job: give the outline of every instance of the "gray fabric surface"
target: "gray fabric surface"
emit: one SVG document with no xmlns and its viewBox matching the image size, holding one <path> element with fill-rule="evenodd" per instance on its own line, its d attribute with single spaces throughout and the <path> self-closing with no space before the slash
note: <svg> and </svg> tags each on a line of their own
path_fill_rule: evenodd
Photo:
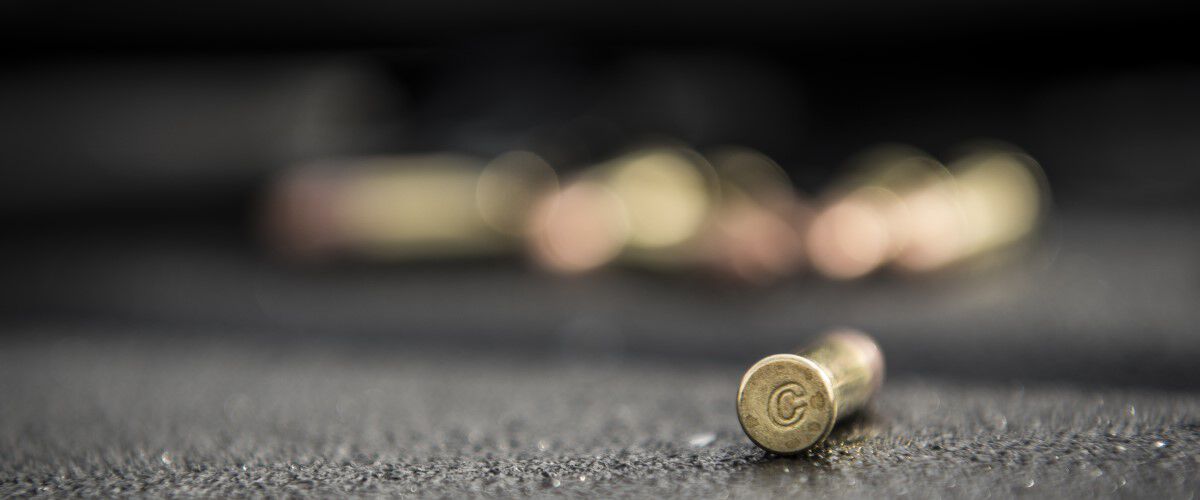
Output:
<svg viewBox="0 0 1200 500">
<path fill-rule="evenodd" d="M 419 496 L 482 494 L 685 496 L 1007 497 L 1028 494 L 1041 497 L 1194 497 L 1200 484 L 1200 396 L 1190 393 L 1076 388 L 1068 385 L 1023 385 L 907 377 L 890 380 L 869 412 L 841 425 L 827 445 L 797 459 L 766 456 L 744 439 L 733 412 L 733 397 L 742 367 L 731 364 L 675 364 L 562 357 L 499 357 L 480 352 L 419 351 L 391 345 L 378 348 L 255 341 L 67 339 L 9 340 L 0 354 L 0 495 L 288 495 L 397 494 Z"/>
<path fill-rule="evenodd" d="M 1039 246 L 1029 253 L 954 273 L 910 279 L 886 274 L 859 282 L 833 283 L 808 275 L 766 288 L 738 287 L 690 273 L 652 274 L 620 269 L 575 279 L 540 274 L 516 262 L 459 262 L 304 269 L 273 265 L 219 236 L 160 228 L 138 236 L 89 228 L 60 238 L 0 247 L 0 302 L 11 308 L 8 318 L 53 322 L 76 317 L 87 323 L 86 337 L 98 334 L 97 319 L 189 327 L 204 325 L 226 337 L 231 326 L 291 339 L 359 336 L 369 342 L 421 341 L 429 343 L 481 345 L 511 352 L 604 352 L 611 356 L 722 360 L 742 365 L 772 350 L 793 347 L 828 328 L 847 324 L 875 334 L 889 355 L 892 373 L 977 380 L 1070 382 L 1079 385 L 1200 389 L 1193 360 L 1200 358 L 1200 212 L 1097 210 L 1059 213 Z M 147 338 L 161 337 L 162 331 L 142 329 Z"/>
</svg>

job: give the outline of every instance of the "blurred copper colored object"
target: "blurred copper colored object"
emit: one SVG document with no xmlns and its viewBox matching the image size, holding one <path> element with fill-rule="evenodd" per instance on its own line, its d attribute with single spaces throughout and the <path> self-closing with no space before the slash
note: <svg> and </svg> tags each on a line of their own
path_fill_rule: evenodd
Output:
<svg viewBox="0 0 1200 500">
<path fill-rule="evenodd" d="M 709 153 L 708 157 L 720 182 L 721 197 L 708 229 L 707 249 L 711 266 L 723 274 L 745 283 L 766 284 L 794 274 L 802 269 L 805 263 L 804 233 L 811 218 L 811 208 L 794 188 L 786 172 L 775 162 L 763 153 L 745 147 L 725 146 Z"/>
<path fill-rule="evenodd" d="M 744 431 L 753 442 L 767 451 L 778 454 L 795 454 L 820 442 L 828 436 L 836 422 L 862 408 L 877 391 L 882 382 L 884 374 L 883 356 L 877 344 L 869 336 L 854 330 L 845 329 L 832 332 L 823 337 L 810 349 L 794 354 L 775 354 L 758 361 L 744 375 L 739 388 L 737 399 L 738 418 Z"/>
<path fill-rule="evenodd" d="M 536 204 L 533 210 L 533 226 L 528 238 L 534 259 L 545 268 L 558 272 L 575 273 L 592 270 L 615 260 L 653 269 L 684 268 L 698 261 L 699 247 L 713 212 L 718 190 L 712 169 L 701 155 L 685 148 L 662 146 L 635 150 L 612 160 L 589 167 L 560 191 Z"/>
<path fill-rule="evenodd" d="M 914 212 L 909 202 L 913 193 L 923 193 L 928 200 L 940 201 L 950 196 L 942 194 L 952 180 L 946 168 L 933 158 L 918 150 L 901 145 L 884 145 L 867 151 L 851 161 L 850 174 L 831 189 L 824 206 L 813 220 L 809 228 L 807 244 L 810 258 L 815 269 L 827 277 L 835 279 L 852 279 L 864 276 L 891 262 L 907 248 L 915 238 L 926 236 L 932 231 L 915 232 Z M 934 211 L 947 210 L 943 205 L 934 205 Z"/>
<path fill-rule="evenodd" d="M 913 239 L 894 262 L 902 270 L 919 272 L 933 270 L 970 258 L 1008 247 L 1031 236 L 1040 223 L 1049 194 L 1041 168 L 1034 159 L 1012 148 L 992 146 L 974 151 L 950 164 L 953 182 L 929 186 L 908 196 L 907 205 L 911 214 Z"/>
<path fill-rule="evenodd" d="M 534 223 L 535 231 L 531 234 L 530 251 L 535 260 L 544 267 L 558 272 L 573 273 L 587 271 L 607 263 L 616 258 L 629 238 L 630 229 L 624 206 L 619 198 L 604 186 L 595 182 L 586 181 L 573 184 L 545 199 L 534 210 Z"/>
<path fill-rule="evenodd" d="M 515 151 L 501 155 L 490 162 L 471 156 L 449 153 L 340 158 L 303 165 L 284 174 L 273 186 L 264 206 L 266 231 L 272 245 L 283 256 L 313 260 L 342 257 L 384 261 L 395 261 L 465 257 L 500 254 L 516 250 L 530 230 L 536 204 L 559 189 L 554 170 L 534 153 Z"/>
</svg>

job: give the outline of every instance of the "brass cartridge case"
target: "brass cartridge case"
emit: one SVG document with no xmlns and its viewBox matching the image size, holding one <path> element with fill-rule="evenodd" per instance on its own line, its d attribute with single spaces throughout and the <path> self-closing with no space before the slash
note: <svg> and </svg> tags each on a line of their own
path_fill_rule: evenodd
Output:
<svg viewBox="0 0 1200 500">
<path fill-rule="evenodd" d="M 795 454 L 818 443 L 827 437 L 838 420 L 862 408 L 877 391 L 882 383 L 884 372 L 883 356 L 877 344 L 868 336 L 855 330 L 843 329 L 826 334 L 812 348 L 793 354 L 775 354 L 758 361 L 743 376 L 737 395 L 738 418 L 744 431 L 754 443 L 766 450 L 778 454 Z"/>
</svg>

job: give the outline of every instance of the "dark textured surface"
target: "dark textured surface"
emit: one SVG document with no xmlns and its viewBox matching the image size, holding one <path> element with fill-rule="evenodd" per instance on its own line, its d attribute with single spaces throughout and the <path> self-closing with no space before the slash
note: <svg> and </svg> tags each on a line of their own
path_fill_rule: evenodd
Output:
<svg viewBox="0 0 1200 500">
<path fill-rule="evenodd" d="M 738 428 L 731 404 L 742 367 L 731 364 L 666 364 L 560 357 L 498 358 L 479 353 L 362 348 L 345 345 L 285 345 L 256 341 L 61 339 L 11 341 L 0 355 L 0 449 L 0 496 L 33 494 L 102 495 L 127 494 L 225 496 L 235 494 L 519 494 L 762 496 L 817 496 L 1006 497 L 1021 494 L 1049 497 L 1133 496 L 1190 498 L 1200 489 L 1200 398 L 1196 394 L 1136 390 L 1080 389 L 1072 386 L 957 382 L 909 377 L 889 381 L 871 412 L 840 427 L 827 447 L 795 459 L 768 457 L 748 443 Z"/>
<path fill-rule="evenodd" d="M 886 274 L 860 282 L 832 283 L 807 275 L 766 288 L 736 287 L 697 274 L 645 274 L 623 269 L 575 279 L 539 274 L 516 261 L 308 268 L 286 267 L 258 258 L 215 230 L 210 233 L 156 226 L 134 233 L 82 227 L 77 232 L 0 247 L 0 301 L 14 312 L 7 317 L 55 322 L 79 317 L 86 326 L 76 333 L 92 338 L 106 329 L 97 322 L 123 320 L 139 325 L 207 326 L 207 333 L 229 337 L 234 329 L 276 335 L 285 341 L 356 337 L 372 343 L 411 342 L 482 346 L 503 353 L 603 352 L 608 356 L 682 360 L 713 359 L 747 365 L 766 353 L 792 347 L 831 327 L 850 325 L 874 334 L 888 353 L 892 373 L 963 380 L 1068 382 L 1076 385 L 1200 390 L 1194 359 L 1200 358 L 1200 211 L 1094 210 L 1059 211 L 1038 245 L 1022 258 L 1002 259 L 945 275 L 908 279 Z M 137 333 L 156 339 L 165 331 L 142 328 Z"/>
</svg>

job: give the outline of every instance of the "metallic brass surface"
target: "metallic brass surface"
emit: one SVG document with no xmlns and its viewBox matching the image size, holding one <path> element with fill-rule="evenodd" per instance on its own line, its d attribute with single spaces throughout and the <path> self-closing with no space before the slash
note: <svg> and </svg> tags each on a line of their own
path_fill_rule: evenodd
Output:
<svg viewBox="0 0 1200 500">
<path fill-rule="evenodd" d="M 797 453 L 823 440 L 830 432 L 837 421 L 863 407 L 882 383 L 884 370 L 882 353 L 875 342 L 868 336 L 860 332 L 846 329 L 829 333 L 810 349 L 794 354 L 775 354 L 758 361 L 743 376 L 737 396 L 738 417 L 743 429 L 753 442 L 768 451 L 779 454 Z"/>
</svg>

